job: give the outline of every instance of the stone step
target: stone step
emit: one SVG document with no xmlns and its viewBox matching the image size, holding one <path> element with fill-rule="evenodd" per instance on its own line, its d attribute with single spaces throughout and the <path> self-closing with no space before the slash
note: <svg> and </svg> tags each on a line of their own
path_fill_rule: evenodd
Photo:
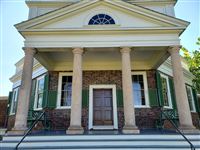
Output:
<svg viewBox="0 0 200 150">
<path fill-rule="evenodd" d="M 72 148 L 89 148 L 87 149 L 96 148 L 120 148 L 118 147 L 125 148 L 133 148 L 137 147 L 144 148 L 150 147 L 151 148 L 159 148 L 157 147 L 163 148 L 167 148 L 165 147 L 172 148 L 189 148 L 189 144 L 187 142 L 183 141 L 120 141 L 116 142 L 112 141 L 98 141 L 92 142 L 94 141 L 80 142 L 67 142 L 69 141 L 61 142 L 60 141 L 54 142 L 45 142 L 41 141 L 43 142 L 24 142 L 20 144 L 20 147 L 27 148 L 50 148 L 65 148 L 63 147 Z M 15 147 L 17 143 L 1 143 L 1 146 L 6 148 L 7 147 Z M 192 141 L 193 145 L 196 147 L 200 148 L 200 142 L 198 141 Z"/>
<path fill-rule="evenodd" d="M 138 140 L 136 141 L 143 140 L 180 140 L 184 140 L 182 136 L 180 135 L 69 135 L 64 135 L 60 136 L 28 136 L 23 140 L 26 141 L 47 141 L 45 140 L 52 141 L 66 140 L 69 141 L 81 141 L 98 140 L 110 140 L 114 141 L 123 140 Z M 3 139 L 3 141 L 18 141 L 22 139 L 22 136 L 4 136 Z M 200 135 L 186 135 L 187 138 L 191 140 L 199 140 L 200 142 Z"/>
<path fill-rule="evenodd" d="M 190 150 L 190 145 L 184 140 L 182 136 L 178 135 L 64 135 L 60 136 L 30 136 L 26 137 L 25 141 L 20 144 L 19 149 L 74 149 L 72 150 L 80 149 L 84 150 L 88 149 L 99 150 L 103 149 L 106 150 L 118 149 L 123 150 L 130 149 L 134 150 L 135 149 L 140 149 L 149 150 L 154 149 L 165 150 L 169 149 L 174 150 Z M 16 146 L 18 141 L 23 137 L 20 136 L 9 136 L 3 137 L 3 141 L 0 144 L 2 150 L 7 150 Z M 186 135 L 194 145 L 196 148 L 200 150 L 200 135 Z"/>
</svg>

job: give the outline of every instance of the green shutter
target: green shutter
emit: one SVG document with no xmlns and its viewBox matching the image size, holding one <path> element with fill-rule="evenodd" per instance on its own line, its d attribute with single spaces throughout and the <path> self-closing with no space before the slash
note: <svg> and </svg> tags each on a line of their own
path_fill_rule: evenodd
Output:
<svg viewBox="0 0 200 150">
<path fill-rule="evenodd" d="M 117 98 L 117 106 L 119 107 L 123 107 L 123 93 L 122 89 L 117 89 L 117 94 L 116 92 L 117 96 L 116 94 Z"/>
<path fill-rule="evenodd" d="M 47 73 L 44 78 L 44 88 L 43 97 L 42 106 L 43 108 L 48 106 L 48 88 L 49 80 L 49 76 Z"/>
<path fill-rule="evenodd" d="M 197 94 L 195 89 L 192 89 L 194 100 L 194 102 L 196 110 L 197 113 L 200 114 L 200 104 L 198 100 Z"/>
<path fill-rule="evenodd" d="M 160 106 L 163 106 L 164 104 L 163 100 L 162 87 L 162 83 L 160 74 L 157 70 L 156 75 L 157 85 L 157 89 L 158 97 L 159 101 L 158 101 Z"/>
<path fill-rule="evenodd" d="M 46 105 L 50 108 L 56 108 L 57 100 L 57 91 L 49 91 L 48 94 L 48 105 Z"/>
<path fill-rule="evenodd" d="M 159 106 L 158 97 L 157 90 L 155 89 L 148 89 L 149 97 L 150 105 L 151 107 L 155 106 Z"/>
<path fill-rule="evenodd" d="M 33 81 L 32 79 L 32 84 L 31 93 L 29 105 L 29 110 L 33 110 L 34 108 L 33 109 L 34 105 L 35 97 L 36 83 L 36 79 L 34 79 Z"/>
<path fill-rule="evenodd" d="M 89 106 L 89 90 L 85 89 L 83 90 L 82 91 L 82 107 L 84 108 Z"/>
<path fill-rule="evenodd" d="M 13 91 L 9 92 L 8 102 L 7 111 L 7 115 L 11 114 L 10 113 L 10 110 L 12 102 Z"/>
<path fill-rule="evenodd" d="M 173 79 L 171 78 L 169 78 L 169 83 L 170 89 L 171 97 L 173 108 L 173 109 L 177 110 L 176 100 L 174 86 Z"/>
</svg>

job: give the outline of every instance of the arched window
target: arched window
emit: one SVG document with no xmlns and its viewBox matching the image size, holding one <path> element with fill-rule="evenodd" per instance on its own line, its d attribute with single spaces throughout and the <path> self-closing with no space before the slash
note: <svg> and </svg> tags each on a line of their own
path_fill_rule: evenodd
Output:
<svg viewBox="0 0 200 150">
<path fill-rule="evenodd" d="M 104 14 L 99 14 L 94 16 L 93 16 L 90 20 L 88 24 L 89 25 L 104 25 L 115 24 L 115 22 L 113 18 L 108 15 Z"/>
</svg>

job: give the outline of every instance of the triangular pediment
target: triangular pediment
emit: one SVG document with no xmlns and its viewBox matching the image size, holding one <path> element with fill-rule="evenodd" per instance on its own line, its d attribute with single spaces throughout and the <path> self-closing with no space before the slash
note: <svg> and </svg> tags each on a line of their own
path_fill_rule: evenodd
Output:
<svg viewBox="0 0 200 150">
<path fill-rule="evenodd" d="M 101 29 L 109 27 L 110 28 L 122 28 L 139 29 L 146 28 L 144 29 L 158 28 L 162 29 L 163 28 L 178 28 L 185 29 L 188 24 L 188 22 L 159 13 L 131 4 L 124 2 L 120 0 L 116 1 L 110 0 L 85 0 L 76 4 L 56 10 L 46 14 L 18 24 L 16 26 L 19 31 L 34 30 L 34 31 L 38 30 L 42 31 L 43 30 L 51 30 L 49 31 L 66 29 L 70 30 L 71 29 L 83 29 L 94 28 L 95 26 L 88 25 L 89 20 L 96 14 L 107 14 L 112 17 L 115 21 L 115 25 L 105 25 L 96 27 L 96 29 Z"/>
</svg>

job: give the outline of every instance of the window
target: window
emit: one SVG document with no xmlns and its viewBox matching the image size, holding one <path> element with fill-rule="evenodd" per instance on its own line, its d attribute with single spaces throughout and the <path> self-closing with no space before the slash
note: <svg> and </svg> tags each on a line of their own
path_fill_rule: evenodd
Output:
<svg viewBox="0 0 200 150">
<path fill-rule="evenodd" d="M 68 73 L 60 73 L 59 78 L 58 96 L 57 105 L 58 108 L 69 108 L 71 107 L 71 103 L 72 89 L 72 74 Z"/>
<path fill-rule="evenodd" d="M 191 111 L 194 112 L 195 112 L 194 98 L 193 95 L 191 86 L 186 85 L 186 90 L 188 98 L 189 106 Z"/>
<path fill-rule="evenodd" d="M 35 110 L 40 109 L 42 109 L 42 105 L 44 92 L 44 76 L 37 78 L 36 81 L 35 97 L 34 108 Z"/>
<path fill-rule="evenodd" d="M 133 89 L 134 101 L 134 105 L 137 107 L 147 107 L 149 106 L 148 95 L 147 82 L 146 77 L 146 73 L 144 72 L 136 72 L 132 74 L 132 79 L 133 85 L 132 83 Z"/>
<path fill-rule="evenodd" d="M 93 16 L 90 20 L 88 24 L 91 25 L 110 25 L 108 24 L 112 25 L 110 24 L 115 24 L 115 22 L 113 18 L 108 15 L 104 14 L 100 14 Z"/>
<path fill-rule="evenodd" d="M 164 107 L 167 108 L 172 108 L 171 95 L 170 91 L 169 82 L 168 76 L 161 74 L 161 78 L 162 90 L 163 99 Z"/>
<path fill-rule="evenodd" d="M 13 90 L 13 94 L 11 102 L 11 105 L 10 114 L 15 114 L 16 112 L 17 104 L 18 94 L 19 88 L 17 88 Z"/>
</svg>

